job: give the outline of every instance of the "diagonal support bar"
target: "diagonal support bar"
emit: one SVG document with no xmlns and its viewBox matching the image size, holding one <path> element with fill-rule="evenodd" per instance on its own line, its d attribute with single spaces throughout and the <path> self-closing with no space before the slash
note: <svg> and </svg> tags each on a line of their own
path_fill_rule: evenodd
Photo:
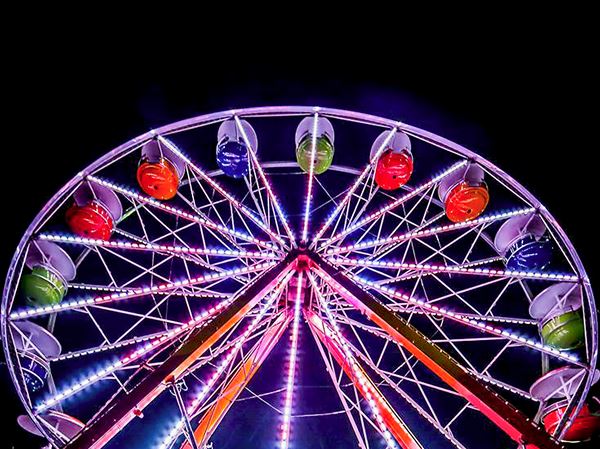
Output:
<svg viewBox="0 0 600 449">
<path fill-rule="evenodd" d="M 311 311 L 306 311 L 305 314 L 307 321 L 313 332 L 325 346 L 353 383 L 364 398 L 369 402 L 369 396 L 380 411 L 382 419 L 386 426 L 403 449 L 423 449 L 423 447 L 418 441 L 414 435 L 389 404 L 376 386 L 363 369 L 359 367 L 360 379 L 358 374 L 353 370 L 345 356 L 343 350 L 335 337 L 335 333 L 329 326 L 325 324 L 321 318 Z"/>
<path fill-rule="evenodd" d="M 385 331 L 399 344 L 411 352 L 414 356 L 451 387 L 459 393 L 514 440 L 528 449 L 557 449 L 563 447 L 559 443 L 522 413 L 500 396 L 481 382 L 471 373 L 461 366 L 444 351 L 434 344 L 405 320 L 399 317 L 373 296 L 357 285 L 344 274 L 340 272 L 318 255 L 313 253 L 310 257 L 315 271 L 339 294 Z"/>
<path fill-rule="evenodd" d="M 244 389 L 261 366 L 281 337 L 291 320 L 291 315 L 287 314 L 280 316 L 277 323 L 264 334 L 248 355 L 246 359 L 238 368 L 226 385 L 216 401 L 202 416 L 194 432 L 194 439 L 198 447 L 204 447 L 211 436 L 234 402 Z M 190 442 L 186 441 L 181 447 L 181 449 L 192 449 Z"/>
<path fill-rule="evenodd" d="M 234 300 L 229 307 L 218 315 L 207 325 L 194 331 L 183 345 L 158 367 L 144 378 L 126 395 L 117 396 L 108 404 L 103 409 L 82 432 L 67 445 L 66 449 L 98 449 L 104 446 L 142 410 L 161 394 L 168 386 L 168 382 L 176 380 L 207 350 L 221 337 L 237 323 L 290 271 L 297 255 L 291 252 L 287 257 L 254 281 L 249 287 Z"/>
</svg>

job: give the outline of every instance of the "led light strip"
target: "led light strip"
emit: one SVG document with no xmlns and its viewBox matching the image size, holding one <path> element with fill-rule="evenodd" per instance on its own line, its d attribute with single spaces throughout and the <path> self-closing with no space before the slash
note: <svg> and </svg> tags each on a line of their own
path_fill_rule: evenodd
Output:
<svg viewBox="0 0 600 449">
<path fill-rule="evenodd" d="M 471 262 L 460 265 L 457 267 L 465 268 L 469 268 L 483 265 L 496 262 L 502 261 L 505 259 L 500 256 L 492 257 Z M 409 274 L 402 274 L 396 278 L 390 279 L 385 279 L 377 282 L 380 284 L 395 282 L 401 280 L 403 281 L 412 279 L 431 274 L 435 274 L 431 272 L 426 273 L 418 273 L 407 275 Z"/>
<path fill-rule="evenodd" d="M 69 244 L 84 245 L 131 250 L 159 252 L 166 252 L 180 254 L 205 255 L 223 257 L 239 257 L 273 259 L 280 258 L 277 254 L 268 252 L 250 251 L 242 251 L 217 248 L 199 248 L 168 245 L 149 243 L 141 243 L 122 241 L 94 239 L 80 237 L 68 235 L 48 234 L 41 234 L 37 237 L 42 240 Z"/>
<path fill-rule="evenodd" d="M 275 233 L 264 223 L 246 206 L 236 199 L 213 179 L 197 166 L 188 158 L 170 141 L 161 136 L 157 136 L 158 139 L 172 151 L 176 154 L 195 172 L 215 190 L 218 192 L 231 203 L 266 233 L 281 244 L 284 245 L 285 243 L 279 235 Z"/>
<path fill-rule="evenodd" d="M 397 443 L 388 429 L 381 415 L 380 408 L 388 409 L 387 411 L 392 412 L 389 407 L 386 401 L 382 398 L 380 393 L 374 388 L 372 383 L 364 373 L 358 364 L 349 347 L 342 335 L 340 329 L 332 315 L 326 302 L 322 300 L 322 308 L 325 312 L 328 318 L 330 324 L 333 328 L 333 334 L 329 335 L 332 340 L 336 341 L 341 348 L 347 364 L 350 366 L 359 383 L 359 388 L 362 389 L 369 405 L 374 419 L 379 427 L 386 442 L 387 448 L 398 448 Z M 396 415 L 391 412 L 392 417 Z"/>
<path fill-rule="evenodd" d="M 274 292 L 271 295 L 268 300 L 260 310 L 259 314 L 255 317 L 243 334 L 218 365 L 200 391 L 187 408 L 187 412 L 188 416 L 193 416 L 201 403 L 207 396 L 212 387 L 214 386 L 218 379 L 239 352 L 250 335 L 256 328 L 260 321 L 271 307 L 276 299 L 278 299 L 283 289 L 287 285 L 294 272 L 290 272 L 281 282 Z M 168 449 L 176 438 L 184 429 L 185 423 L 184 418 L 180 418 L 167 434 L 157 449 Z"/>
<path fill-rule="evenodd" d="M 382 153 L 397 131 L 397 128 L 393 128 L 377 151 L 375 156 L 367 166 L 363 170 L 352 186 L 350 188 L 342 200 L 334 210 L 328 217 L 326 221 L 316 234 L 313 240 L 313 246 L 318 241 L 329 227 L 333 221 L 350 200 L 358 187 L 378 159 L 381 153 Z"/>
<path fill-rule="evenodd" d="M 79 283 L 69 283 L 69 289 L 74 289 L 90 291 L 99 291 L 122 292 L 126 292 L 130 293 L 134 291 L 136 287 L 128 288 L 122 288 L 107 286 L 83 284 Z M 187 297 L 204 298 L 223 299 L 231 296 L 230 294 L 206 292 L 201 291 L 199 292 L 182 292 L 181 295 Z M 158 291 L 153 293 L 156 295 L 167 295 L 172 293 L 169 291 Z"/>
<path fill-rule="evenodd" d="M 40 413 L 57 404 L 99 380 L 138 359 L 155 350 L 164 343 L 201 324 L 232 302 L 232 300 L 227 300 L 219 303 L 215 306 L 197 315 L 190 321 L 169 331 L 169 332 L 141 346 L 135 351 L 81 381 L 75 383 L 53 396 L 45 400 L 36 407 L 36 413 Z"/>
<path fill-rule="evenodd" d="M 470 370 L 472 374 L 487 382 L 495 385 L 506 390 L 532 400 L 534 400 L 529 393 L 522 391 L 502 382 L 472 370 Z M 342 317 L 341 321 L 349 326 L 358 328 L 364 331 L 383 339 L 391 340 L 390 336 L 378 329 L 370 327 L 359 322 L 349 322 L 347 317 Z M 359 351 L 360 350 L 352 345 L 350 347 L 355 355 L 370 366 L 373 370 L 379 374 L 385 374 L 385 372 L 373 365 L 369 359 Z M 503 322 L 513 322 L 521 324 L 537 324 L 537 322 L 534 323 L 524 322 L 516 320 L 503 320 Z M 394 388 L 396 385 L 392 382 L 390 386 L 396 390 L 399 394 L 403 395 L 407 393 L 399 389 Z M 414 310 L 409 312 L 418 314 L 428 314 L 428 312 L 418 310 Z M 399 311 L 401 312 L 408 312 L 410 311 Z M 395 308 L 394 311 L 398 312 Z"/>
<path fill-rule="evenodd" d="M 246 274 L 267 269 L 275 265 L 275 261 L 253 265 L 249 267 L 239 268 L 213 274 L 208 274 L 185 280 L 161 284 L 150 287 L 142 287 L 123 292 L 101 296 L 65 302 L 58 304 L 26 309 L 18 310 L 10 314 L 10 319 L 21 319 L 69 310 L 129 299 L 137 297 L 149 295 L 158 292 L 172 291 L 180 287 L 189 286 L 206 282 L 210 282 L 230 277 L 234 275 Z"/>
<path fill-rule="evenodd" d="M 566 360 L 570 362 L 578 362 L 578 358 L 574 355 L 564 353 L 552 347 L 525 337 L 497 328 L 458 313 L 453 312 L 444 308 L 429 304 L 423 300 L 419 300 L 391 288 L 384 286 L 380 286 L 372 282 L 356 276 L 350 276 L 355 281 L 366 287 L 374 289 L 408 303 L 416 305 L 423 309 L 445 317 L 468 326 L 493 335 L 500 336 L 519 344 L 548 354 L 560 359 Z M 331 279 L 327 274 L 320 271 L 319 274 L 325 278 Z"/>
<path fill-rule="evenodd" d="M 318 123 L 318 114 L 316 111 L 313 118 L 313 124 L 311 144 L 311 157 L 309 169 L 309 173 L 306 198 L 305 203 L 304 218 L 303 222 L 302 239 L 303 243 L 307 241 L 310 210 L 313 192 L 314 170 L 314 164 L 317 141 Z"/>
<path fill-rule="evenodd" d="M 245 143 L 250 150 L 250 154 L 252 158 L 254 165 L 260 176 L 267 191 L 267 193 L 273 203 L 276 211 L 279 216 L 291 242 L 292 246 L 296 245 L 294 234 L 289 225 L 286 219 L 282 209 L 274 192 L 257 158 L 255 150 L 252 146 L 244 129 L 240 121 L 239 117 L 235 116 L 234 119 L 235 119 L 237 128 L 240 132 Z"/>
<path fill-rule="evenodd" d="M 450 266 L 408 263 L 388 261 L 381 261 L 354 259 L 350 259 L 339 257 L 334 258 L 329 258 L 328 261 L 337 265 L 372 267 L 396 269 L 416 270 L 433 273 L 443 273 L 458 274 L 477 275 L 493 277 L 506 277 L 524 279 L 530 279 L 567 282 L 575 282 L 579 281 L 579 277 L 575 275 L 556 273 L 532 272 L 493 269 L 489 268 L 472 268 L 460 266 Z"/>
<path fill-rule="evenodd" d="M 537 327 L 539 325 L 539 321 L 532 319 L 523 319 L 506 317 L 486 316 L 481 316 L 474 314 L 461 313 L 462 317 L 475 319 L 481 321 L 485 321 L 506 323 L 520 325 L 532 325 Z M 415 307 L 410 309 L 405 308 L 403 309 L 399 309 L 395 307 L 388 307 L 393 311 L 399 313 L 415 314 L 424 315 L 436 315 L 443 316 L 440 314 L 433 313 L 428 311 L 426 312 Z"/>
<path fill-rule="evenodd" d="M 371 213 L 361 220 L 330 238 L 322 245 L 320 249 L 323 249 L 332 243 L 341 239 L 356 230 L 380 217 L 389 211 L 400 205 L 428 189 L 448 175 L 465 166 L 469 162 L 465 160 L 452 166 L 430 180 L 385 206 L 379 209 L 378 211 Z"/>
<path fill-rule="evenodd" d="M 184 211 L 133 191 L 129 189 L 121 187 L 109 181 L 90 175 L 86 179 L 97 184 L 108 188 L 123 195 L 133 199 L 141 203 L 148 204 L 158 209 L 168 213 L 202 225 L 206 227 L 240 239 L 273 250 L 278 249 L 269 242 L 261 240 L 244 233 L 237 231 L 216 223 L 210 220 Z"/>
<path fill-rule="evenodd" d="M 298 282 L 294 306 L 293 325 L 290 346 L 290 357 L 288 369 L 285 396 L 283 414 L 283 422 L 281 426 L 281 432 L 279 442 L 280 449 L 288 449 L 289 445 L 290 427 L 295 378 L 297 358 L 299 325 L 301 306 L 301 298 L 303 282 L 303 271 L 298 274 Z"/>
<path fill-rule="evenodd" d="M 349 345 L 354 355 L 359 358 L 362 362 L 367 364 L 371 369 L 387 382 L 388 385 L 395 391 L 426 420 L 458 449 L 466 449 L 462 444 L 455 439 L 451 433 L 438 422 L 409 395 L 387 376 L 386 372 L 378 367 L 366 356 L 360 352 L 357 348 L 352 345 Z M 377 333 L 374 334 L 379 336 Z"/>
<path fill-rule="evenodd" d="M 169 333 L 169 331 L 163 331 L 155 334 L 124 340 L 118 343 L 97 347 L 94 348 L 66 353 L 53 358 L 48 358 L 48 361 L 53 362 L 75 359 L 84 356 L 96 354 L 115 349 L 117 349 L 134 344 L 158 338 Z"/>
<path fill-rule="evenodd" d="M 415 238 L 424 237 L 435 235 L 442 233 L 475 226 L 517 216 L 530 214 L 536 211 L 534 208 L 524 208 L 511 211 L 496 213 L 465 222 L 449 224 L 421 230 L 406 233 L 386 238 L 363 242 L 355 244 L 326 250 L 326 254 L 331 255 L 369 248 L 393 243 L 397 243 Z"/>
</svg>

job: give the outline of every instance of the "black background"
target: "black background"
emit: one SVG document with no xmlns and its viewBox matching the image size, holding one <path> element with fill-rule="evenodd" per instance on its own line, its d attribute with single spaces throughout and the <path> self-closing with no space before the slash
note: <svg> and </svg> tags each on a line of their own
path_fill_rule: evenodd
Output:
<svg viewBox="0 0 600 449">
<path fill-rule="evenodd" d="M 136 45 L 125 48 L 119 43 L 110 45 L 101 38 L 94 43 L 81 42 L 79 33 L 62 33 L 50 28 L 31 43 L 9 49 L 7 79 L 3 84 L 5 124 L 0 176 L 3 183 L 0 268 L 4 273 L 20 236 L 45 202 L 76 172 L 113 147 L 153 127 L 198 114 L 235 107 L 284 104 L 320 105 L 358 110 L 398 119 L 440 134 L 479 152 L 520 181 L 550 209 L 575 244 L 593 282 L 597 275 L 597 213 L 598 207 L 596 77 L 592 56 L 585 39 L 551 27 L 546 33 L 521 36 L 508 24 L 497 32 L 495 42 L 482 41 L 479 32 L 468 35 L 464 42 L 450 42 L 447 35 L 439 36 L 431 48 L 412 53 L 408 49 L 416 36 L 398 27 L 397 32 L 368 43 L 361 37 L 371 31 L 356 29 L 346 32 L 350 42 L 338 37 L 313 34 L 292 46 L 274 37 L 256 42 L 242 39 L 234 46 L 220 40 L 186 39 L 191 48 L 173 53 L 167 45 L 155 45 L 142 37 Z M 38 448 L 14 423 L 20 409 L 4 368 L 0 372 L 5 422 L 2 447 Z M 154 34 L 168 33 L 159 27 Z"/>
</svg>

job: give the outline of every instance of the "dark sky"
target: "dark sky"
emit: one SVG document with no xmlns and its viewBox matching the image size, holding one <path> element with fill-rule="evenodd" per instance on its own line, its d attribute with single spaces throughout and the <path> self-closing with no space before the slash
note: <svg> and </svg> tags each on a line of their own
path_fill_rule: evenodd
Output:
<svg viewBox="0 0 600 449">
<path fill-rule="evenodd" d="M 47 199 L 76 172 L 114 146 L 153 127 L 198 114 L 234 107 L 283 104 L 308 104 L 353 109 L 399 119 L 448 137 L 486 156 L 529 188 L 553 213 L 576 245 L 593 282 L 598 273 L 595 205 L 598 199 L 596 124 L 589 119 L 596 109 L 597 85 L 593 84 L 590 57 L 579 44 L 557 38 L 504 41 L 500 44 L 483 44 L 468 52 L 463 43 L 444 44 L 415 56 L 399 48 L 370 51 L 364 42 L 359 52 L 345 46 L 338 52 L 332 40 L 316 57 L 307 44 L 287 49 L 280 45 L 246 43 L 244 51 L 222 48 L 213 54 L 200 45 L 180 54 L 149 54 L 143 46 L 118 54 L 102 45 L 79 45 L 73 37 L 54 40 L 39 39 L 35 45 L 11 53 L 9 79 L 2 90 L 10 100 L 4 112 L 11 117 L 5 133 L 15 137 L 4 142 L 3 240 L 0 267 L 4 273 L 22 232 Z M 3 429 L 8 430 L 9 447 L 23 448 L 32 447 L 12 423 L 20 411 L 3 368 L 0 383 L 10 402 Z"/>
</svg>

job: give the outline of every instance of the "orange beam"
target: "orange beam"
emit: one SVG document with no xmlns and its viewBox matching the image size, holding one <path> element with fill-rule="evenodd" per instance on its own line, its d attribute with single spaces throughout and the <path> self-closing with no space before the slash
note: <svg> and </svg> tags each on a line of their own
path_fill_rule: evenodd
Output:
<svg viewBox="0 0 600 449">
<path fill-rule="evenodd" d="M 320 317 L 311 311 L 306 311 L 305 314 L 309 325 L 314 332 L 330 352 L 364 398 L 368 401 L 368 393 L 376 403 L 377 407 L 386 426 L 403 449 L 423 449 L 423 447 L 412 433 L 408 427 L 396 413 L 376 386 L 359 364 L 359 369 L 363 377 L 362 383 L 357 374 L 348 361 L 344 354 L 343 350 L 336 339 L 336 335 L 329 325 L 325 324 Z"/>
<path fill-rule="evenodd" d="M 311 254 L 312 268 L 338 293 L 380 327 L 397 343 L 404 347 L 443 381 L 460 394 L 515 441 L 529 449 L 558 449 L 564 447 L 525 415 L 494 391 L 482 383 L 471 373 L 459 364 L 447 353 L 433 343 L 412 325 L 389 309 L 377 299 L 316 254 Z"/>
<path fill-rule="evenodd" d="M 291 320 L 291 315 L 281 315 L 277 323 L 266 332 L 248 355 L 244 363 L 238 368 L 233 376 L 229 381 L 216 401 L 203 415 L 194 433 L 194 437 L 199 447 L 203 447 L 214 431 L 226 414 L 231 406 L 252 378 L 278 341 Z M 182 445 L 180 449 L 193 449 L 187 439 Z"/>
</svg>

